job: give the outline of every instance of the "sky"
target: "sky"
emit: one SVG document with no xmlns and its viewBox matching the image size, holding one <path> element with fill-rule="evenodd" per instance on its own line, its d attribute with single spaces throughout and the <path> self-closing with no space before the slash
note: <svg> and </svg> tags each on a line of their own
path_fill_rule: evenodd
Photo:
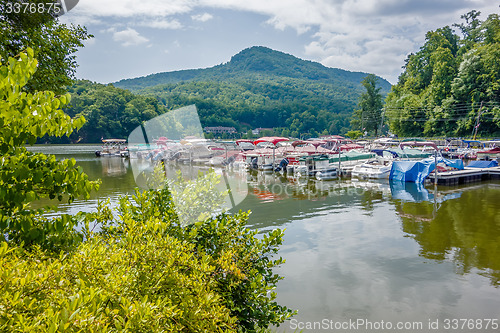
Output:
<svg viewBox="0 0 500 333">
<path fill-rule="evenodd" d="M 494 0 L 139 0 L 80 0 L 76 7 L 60 18 L 61 22 L 84 25 L 93 36 L 77 54 L 77 78 L 103 83 L 110 83 L 123 79 L 176 70 L 212 67 L 230 61 L 231 57 L 246 48 L 253 46 L 264 46 L 293 55 L 302 59 L 321 62 L 324 66 L 376 74 L 395 85 L 408 54 L 415 52 L 423 45 L 427 31 L 463 22 L 460 16 L 474 9 L 481 12 L 480 19 L 485 20 L 490 13 L 500 14 L 498 2 Z"/>
</svg>

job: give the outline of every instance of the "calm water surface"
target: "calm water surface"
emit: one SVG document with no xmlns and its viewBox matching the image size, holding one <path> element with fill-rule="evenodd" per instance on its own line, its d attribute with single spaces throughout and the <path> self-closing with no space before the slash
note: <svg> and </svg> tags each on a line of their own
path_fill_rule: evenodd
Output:
<svg viewBox="0 0 500 333">
<path fill-rule="evenodd" d="M 388 331 L 411 332 L 499 332 L 491 326 L 486 330 L 487 318 L 500 322 L 500 182 L 488 182 L 458 187 L 419 188 L 413 184 L 396 184 L 348 180 L 321 182 L 291 180 L 271 174 L 251 173 L 246 175 L 249 185 L 249 195 L 237 208 L 253 211 L 248 226 L 264 231 L 285 227 L 285 240 L 279 254 L 288 261 L 276 271 L 286 278 L 280 282 L 277 289 L 279 303 L 299 311 L 298 315 L 278 328 L 278 332 L 292 332 L 301 328 L 306 332 L 348 331 L 361 332 Z M 61 204 L 58 209 L 63 212 L 92 211 L 98 199 L 109 198 L 115 202 L 120 195 L 133 193 L 136 184 L 128 161 L 117 158 L 95 158 L 93 153 L 99 146 L 36 146 L 35 150 L 55 154 L 60 158 L 74 157 L 91 179 L 102 179 L 101 190 L 89 201 L 77 201 L 70 205 Z M 355 329 L 335 329 L 335 325 L 340 325 L 350 321 L 360 323 Z M 470 328 L 461 321 L 448 321 L 455 319 L 474 319 Z M 411 325 L 413 329 L 395 329 L 398 322 Z M 393 324 L 393 329 L 389 331 L 387 324 Z"/>
</svg>

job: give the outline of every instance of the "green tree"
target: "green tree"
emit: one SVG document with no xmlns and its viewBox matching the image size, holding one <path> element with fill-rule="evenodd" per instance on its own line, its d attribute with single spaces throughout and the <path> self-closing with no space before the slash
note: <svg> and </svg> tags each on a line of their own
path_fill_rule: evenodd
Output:
<svg viewBox="0 0 500 333">
<path fill-rule="evenodd" d="M 90 182 L 80 167 L 76 167 L 74 159 L 58 161 L 52 156 L 27 151 L 25 143 L 34 144 L 37 139 L 47 134 L 59 136 L 68 135 L 74 130 L 80 128 L 85 120 L 81 117 L 72 119 L 61 110 L 62 106 L 69 102 L 69 94 L 56 97 L 54 93 L 49 91 L 37 92 L 33 94 L 24 92 L 23 88 L 36 71 L 37 65 L 33 50 L 29 49 L 14 58 L 9 58 L 7 64 L 0 67 L 0 152 L 1 156 L 0 161 L 0 234 L 10 241 L 29 246 L 37 244 L 54 249 L 72 246 L 82 239 L 82 235 L 74 230 L 78 217 L 65 215 L 52 219 L 42 216 L 43 210 L 31 210 L 29 204 L 38 199 L 46 197 L 52 199 L 57 198 L 60 202 L 64 197 L 70 202 L 77 196 L 89 197 L 89 193 L 99 185 L 95 182 Z"/>
<path fill-rule="evenodd" d="M 356 140 L 364 135 L 363 134 L 361 131 L 357 130 L 351 130 L 346 133 L 346 136 L 354 140 Z"/>
<path fill-rule="evenodd" d="M 462 16 L 466 23 L 454 24 L 462 33 L 463 37 L 461 40 L 448 26 L 426 33 L 426 41 L 418 52 L 407 57 L 403 73 L 386 98 L 386 114 L 392 131 L 401 136 L 430 135 L 463 135 L 469 133 L 481 111 L 481 129 L 490 136 L 495 136 L 500 132 L 499 123 L 499 72 L 497 59 L 500 53 L 500 20 L 498 14 L 492 14 L 483 22 L 479 20 L 480 12 L 472 11 Z"/>
<path fill-rule="evenodd" d="M 355 126 L 363 131 L 374 132 L 376 137 L 380 128 L 382 119 L 382 112 L 383 100 L 380 92 L 381 88 L 376 86 L 378 78 L 373 74 L 370 74 L 363 79 L 362 84 L 366 90 L 360 97 L 358 105 L 359 109 L 354 111 L 353 120 L 353 124 Z"/>
<path fill-rule="evenodd" d="M 10 57 L 14 57 L 27 48 L 32 48 L 39 63 L 37 71 L 23 89 L 32 92 L 36 91 L 50 90 L 58 94 L 64 93 L 67 86 L 72 84 L 77 66 L 76 59 L 76 53 L 77 49 L 84 46 L 83 42 L 93 36 L 87 33 L 86 28 L 76 25 L 68 25 L 60 23 L 54 16 L 54 12 L 36 10 L 35 12 L 29 10 L 25 11 L 23 6 L 20 11 L 8 10 L 21 2 L 14 0 L 0 0 L 0 28 L 2 32 L 0 36 L 0 56 L 5 62 Z M 39 5 L 43 3 L 48 5 L 56 2 L 51 0 L 31 0 L 24 3 Z M 46 9 L 55 7 L 44 6 Z"/>
</svg>

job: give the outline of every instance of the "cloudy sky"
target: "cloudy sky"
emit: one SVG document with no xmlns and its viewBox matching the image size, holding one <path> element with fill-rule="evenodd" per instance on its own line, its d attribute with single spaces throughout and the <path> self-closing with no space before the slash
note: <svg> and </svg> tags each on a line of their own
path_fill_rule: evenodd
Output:
<svg viewBox="0 0 500 333">
<path fill-rule="evenodd" d="M 395 84 L 407 54 L 418 50 L 424 40 L 427 31 L 461 22 L 460 16 L 474 9 L 481 11 L 483 21 L 490 13 L 500 13 L 498 2 L 493 0 L 167 0 L 80 0 L 76 7 L 61 18 L 64 23 L 84 24 L 94 36 L 78 54 L 79 69 L 76 77 L 104 83 L 161 72 L 194 68 L 206 68 L 229 61 L 231 56 L 248 47 L 260 45 L 291 54 L 303 59 L 321 62 L 324 66 L 374 73 Z"/>
</svg>

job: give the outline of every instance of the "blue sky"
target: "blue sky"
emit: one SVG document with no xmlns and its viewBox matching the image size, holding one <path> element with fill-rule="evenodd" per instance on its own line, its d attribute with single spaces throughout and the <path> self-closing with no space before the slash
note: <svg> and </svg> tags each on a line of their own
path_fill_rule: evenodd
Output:
<svg viewBox="0 0 500 333">
<path fill-rule="evenodd" d="M 76 77 L 104 83 L 161 72 L 185 69 L 209 67 L 230 61 L 231 56 L 248 47 L 260 45 L 288 53 L 303 59 L 318 61 L 325 66 L 374 73 L 395 84 L 407 54 L 417 51 L 424 41 L 426 31 L 461 22 L 460 16 L 474 9 L 481 11 L 483 21 L 490 13 L 500 13 L 498 2 L 489 0 L 168 0 L 80 0 L 77 6 L 61 18 L 61 22 L 85 25 L 94 36 L 77 55 L 79 66 Z"/>
</svg>

